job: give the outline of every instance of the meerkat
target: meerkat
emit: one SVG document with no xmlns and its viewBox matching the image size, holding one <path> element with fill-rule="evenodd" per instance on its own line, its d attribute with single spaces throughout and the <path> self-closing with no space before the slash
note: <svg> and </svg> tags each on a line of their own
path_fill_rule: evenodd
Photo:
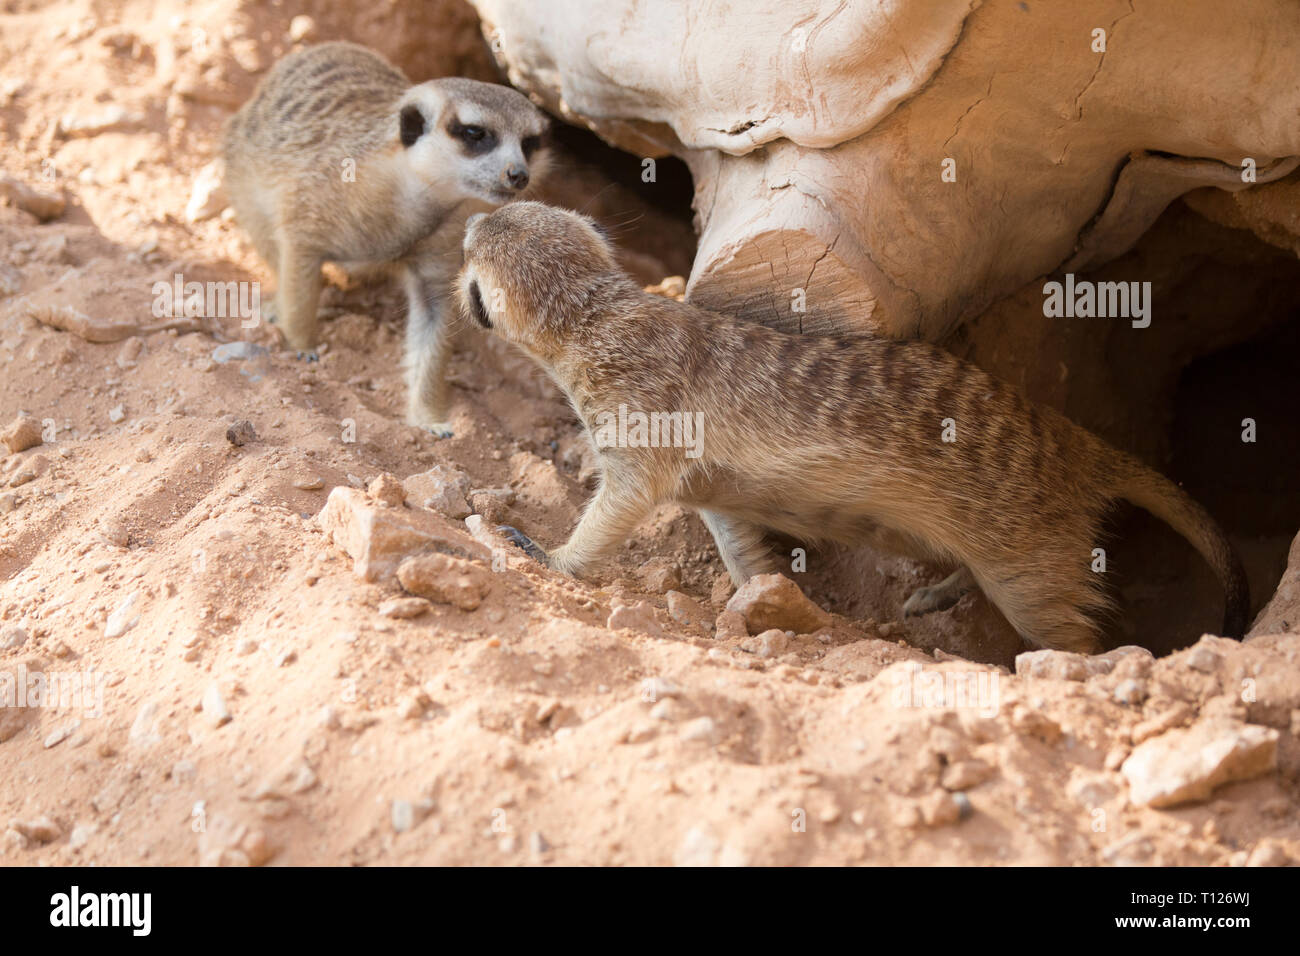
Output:
<svg viewBox="0 0 1300 956">
<path fill-rule="evenodd" d="M 1026 641 L 1042 647 L 1090 653 L 1099 647 L 1102 614 L 1113 607 L 1092 564 L 1107 509 L 1123 498 L 1158 516 L 1191 542 L 1216 572 L 1226 589 L 1225 634 L 1241 636 L 1249 606 L 1247 584 L 1237 554 L 1207 512 L 1170 481 L 1050 409 L 1034 406 L 1012 387 L 930 344 L 884 338 L 846 339 L 789 334 L 645 293 L 618 267 L 610 244 L 585 216 L 533 202 L 521 202 L 469 219 L 457 292 L 466 315 L 531 355 L 564 391 L 599 453 L 600 485 L 568 541 L 549 554 L 512 527 L 499 529 L 537 559 L 566 575 L 582 574 L 627 537 L 656 504 L 672 503 L 699 511 L 735 584 L 778 567 L 763 537 L 766 529 L 811 542 L 864 543 L 957 568 L 944 582 L 917 590 L 905 603 L 906 615 L 947 609 L 971 588 L 979 588 Z M 698 416 L 696 441 L 627 432 L 628 441 L 613 440 L 608 425 L 632 409 L 668 423 L 673 413 Z"/>
<path fill-rule="evenodd" d="M 226 127 L 223 145 L 227 188 L 238 221 L 277 278 L 273 318 L 288 345 L 313 360 L 318 342 L 317 309 L 322 286 L 321 265 L 330 260 L 350 271 L 390 271 L 402 276 L 409 306 L 405 351 L 408 389 L 408 422 L 450 436 L 446 372 L 452 341 L 444 317 L 452 278 L 459 265 L 461 232 L 467 215 L 513 200 L 545 172 L 547 119 L 525 96 L 507 87 L 459 78 L 438 79 L 416 85 L 377 53 L 351 43 L 335 42 L 306 48 L 279 61 Z"/>
</svg>

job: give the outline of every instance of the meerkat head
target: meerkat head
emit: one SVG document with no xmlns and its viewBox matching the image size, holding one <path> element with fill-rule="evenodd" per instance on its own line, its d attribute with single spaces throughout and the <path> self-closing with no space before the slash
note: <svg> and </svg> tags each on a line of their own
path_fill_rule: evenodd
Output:
<svg viewBox="0 0 1300 956">
<path fill-rule="evenodd" d="M 462 311 L 476 322 L 539 356 L 546 356 L 587 321 L 597 319 L 616 295 L 640 292 L 619 267 L 608 238 L 594 221 L 574 212 L 536 202 L 526 201 L 507 205 L 489 214 L 476 214 L 468 220 L 463 244 L 464 264 L 456 284 Z"/>
<path fill-rule="evenodd" d="M 476 199 L 499 205 L 516 198 L 532 183 L 540 179 L 548 162 L 545 140 L 550 122 L 525 96 L 508 87 L 459 78 L 446 78 L 412 86 L 398 103 L 398 135 L 407 165 L 421 183 L 444 194 Z"/>
</svg>

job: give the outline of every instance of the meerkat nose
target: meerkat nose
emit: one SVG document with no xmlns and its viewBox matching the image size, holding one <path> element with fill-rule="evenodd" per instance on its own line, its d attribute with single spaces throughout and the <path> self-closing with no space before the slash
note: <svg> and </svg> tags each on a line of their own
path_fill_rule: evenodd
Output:
<svg viewBox="0 0 1300 956">
<path fill-rule="evenodd" d="M 521 165 L 512 163 L 507 169 L 503 175 L 511 187 L 517 190 L 522 190 L 529 184 L 529 175 L 527 169 Z"/>
</svg>

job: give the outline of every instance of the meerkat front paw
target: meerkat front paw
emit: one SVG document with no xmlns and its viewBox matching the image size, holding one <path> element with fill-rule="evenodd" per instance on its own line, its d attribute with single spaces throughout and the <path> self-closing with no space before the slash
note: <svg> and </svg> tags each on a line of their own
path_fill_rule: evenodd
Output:
<svg viewBox="0 0 1300 956">
<path fill-rule="evenodd" d="M 529 537 L 512 526 L 497 526 L 496 532 L 501 534 L 535 560 L 544 566 L 551 566 L 547 553 Z"/>
<path fill-rule="evenodd" d="M 307 363 L 312 363 L 319 362 L 319 355 L 316 349 L 298 350 L 296 353 L 296 358 Z"/>
<path fill-rule="evenodd" d="M 448 439 L 454 437 L 455 432 L 450 422 L 433 420 L 421 415 L 411 414 L 407 420 L 408 424 L 426 431 L 436 438 L 441 439 Z"/>
</svg>

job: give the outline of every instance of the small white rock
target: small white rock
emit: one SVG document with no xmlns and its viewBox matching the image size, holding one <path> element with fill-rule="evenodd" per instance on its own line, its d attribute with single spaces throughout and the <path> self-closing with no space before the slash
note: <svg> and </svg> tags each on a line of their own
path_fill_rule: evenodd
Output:
<svg viewBox="0 0 1300 956">
<path fill-rule="evenodd" d="M 231 715 L 217 684 L 215 682 L 209 685 L 202 698 L 201 704 L 204 715 L 214 727 L 220 727 L 232 719 Z"/>
<path fill-rule="evenodd" d="M 681 735 L 682 740 L 713 742 L 716 736 L 716 725 L 712 718 L 706 716 L 695 719 L 682 726 Z"/>
<path fill-rule="evenodd" d="M 133 592 L 125 599 L 109 617 L 106 625 L 105 638 L 117 638 L 138 623 L 139 616 L 132 617 L 131 613 L 139 596 L 139 592 Z"/>
<path fill-rule="evenodd" d="M 93 823 L 77 825 L 72 831 L 69 838 L 69 846 L 74 849 L 78 849 L 86 844 L 98 829 L 97 825 Z"/>
</svg>

